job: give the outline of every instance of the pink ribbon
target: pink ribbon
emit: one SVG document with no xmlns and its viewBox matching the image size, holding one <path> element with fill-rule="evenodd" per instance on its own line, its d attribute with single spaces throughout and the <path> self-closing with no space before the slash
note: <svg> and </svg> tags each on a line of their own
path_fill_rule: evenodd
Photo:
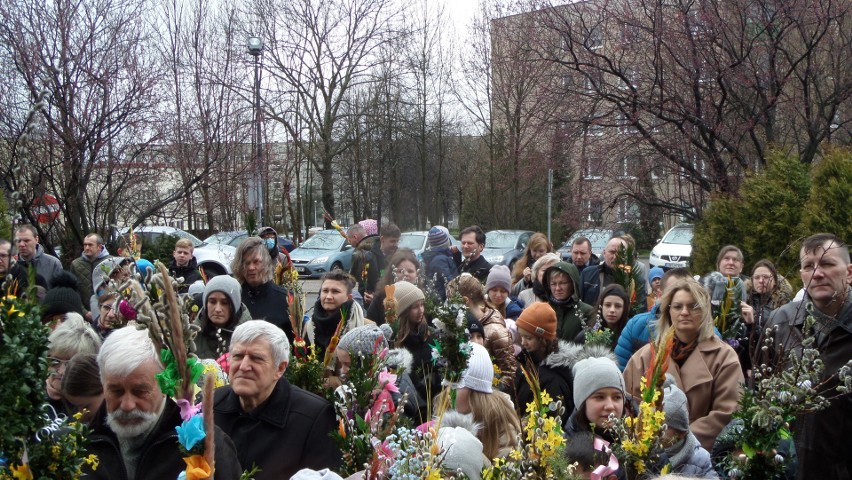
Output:
<svg viewBox="0 0 852 480">
<path fill-rule="evenodd" d="M 603 452 L 611 454 L 607 465 L 599 465 L 590 475 L 591 480 L 605 480 L 607 476 L 611 475 L 616 473 L 619 467 L 618 461 L 609 448 L 609 442 L 599 438 L 595 437 L 593 446 L 595 450 L 603 451 Z"/>
</svg>

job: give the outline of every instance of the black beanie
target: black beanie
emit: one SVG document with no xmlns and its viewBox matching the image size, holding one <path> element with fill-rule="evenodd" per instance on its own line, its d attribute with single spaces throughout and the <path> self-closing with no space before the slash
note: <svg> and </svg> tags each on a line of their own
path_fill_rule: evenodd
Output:
<svg viewBox="0 0 852 480">
<path fill-rule="evenodd" d="M 42 314 L 43 319 L 52 315 L 74 312 L 84 316 L 84 308 L 79 294 L 77 290 L 78 283 L 76 278 L 73 274 L 64 271 L 54 277 L 51 288 L 47 291 L 42 302 L 43 309 Z"/>
</svg>

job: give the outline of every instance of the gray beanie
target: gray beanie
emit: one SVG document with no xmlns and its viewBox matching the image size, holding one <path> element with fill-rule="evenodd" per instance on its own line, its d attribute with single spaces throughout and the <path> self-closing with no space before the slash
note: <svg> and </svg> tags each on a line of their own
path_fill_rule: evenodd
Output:
<svg viewBox="0 0 852 480">
<path fill-rule="evenodd" d="M 425 300 L 424 294 L 418 287 L 407 281 L 400 281 L 395 283 L 394 297 L 397 303 L 397 313 L 401 314 L 404 312 L 416 302 L 420 300 Z"/>
<path fill-rule="evenodd" d="M 373 354 L 377 354 L 388 348 L 388 339 L 392 334 L 391 327 L 384 323 L 381 327 L 372 324 L 356 327 L 349 331 L 342 336 L 338 344 L 338 348 L 346 351 L 354 356 L 363 356 Z"/>
<path fill-rule="evenodd" d="M 678 387 L 674 381 L 669 382 L 671 377 L 667 376 L 667 384 L 664 389 L 663 394 L 663 407 L 665 414 L 665 422 L 669 428 L 682 432 L 688 432 L 690 423 L 689 421 L 688 400 L 683 391 Z"/>
<path fill-rule="evenodd" d="M 500 287 L 509 292 L 511 291 L 511 278 L 509 268 L 504 265 L 494 265 L 491 269 L 488 275 L 485 288 L 486 292 L 494 288 Z"/>
<path fill-rule="evenodd" d="M 621 372 L 616 364 L 611 359 L 604 357 L 589 357 L 578 362 L 573 366 L 574 382 L 573 397 L 575 408 L 580 408 L 581 404 L 596 391 L 602 388 L 615 388 L 624 393 L 625 389 L 624 379 Z"/>
<path fill-rule="evenodd" d="M 241 288 L 239 282 L 235 279 L 227 275 L 220 275 L 210 279 L 204 289 L 202 301 L 202 306 L 206 307 L 208 296 L 214 292 L 222 292 L 230 299 L 232 306 L 234 312 L 238 311 L 242 305 L 241 298 Z"/>
<path fill-rule="evenodd" d="M 438 433 L 438 439 L 444 460 L 443 467 L 450 470 L 460 469 L 470 480 L 480 480 L 482 471 L 489 463 L 483 452 L 483 446 L 480 440 L 472 433 L 463 427 L 441 427 Z"/>
</svg>

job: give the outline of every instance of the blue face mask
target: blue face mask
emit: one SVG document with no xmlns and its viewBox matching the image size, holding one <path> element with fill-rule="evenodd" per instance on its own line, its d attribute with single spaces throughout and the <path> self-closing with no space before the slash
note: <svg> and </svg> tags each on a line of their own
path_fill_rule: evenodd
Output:
<svg viewBox="0 0 852 480">
<path fill-rule="evenodd" d="M 270 238 L 266 238 L 268 239 L 265 239 L 265 244 L 268 249 L 270 249 L 270 250 L 275 248 L 275 239 Z"/>
</svg>

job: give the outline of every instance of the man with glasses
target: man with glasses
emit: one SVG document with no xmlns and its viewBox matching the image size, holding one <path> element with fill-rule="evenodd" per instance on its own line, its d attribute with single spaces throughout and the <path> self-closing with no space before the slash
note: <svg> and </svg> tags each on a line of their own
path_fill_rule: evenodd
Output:
<svg viewBox="0 0 852 480">
<path fill-rule="evenodd" d="M 805 239 L 800 250 L 800 274 L 805 290 L 805 299 L 785 305 L 774 311 L 763 334 L 774 340 L 763 360 L 765 364 L 774 366 L 776 372 L 786 367 L 787 355 L 801 355 L 804 336 L 812 337 L 814 342 L 811 348 L 816 348 L 825 367 L 818 392 L 831 400 L 827 408 L 800 416 L 791 427 L 793 433 L 798 460 L 797 478 L 852 478 L 852 456 L 848 456 L 848 448 L 837 448 L 848 443 L 848 432 L 852 431 L 852 395 L 848 392 L 841 394 L 834 389 L 838 384 L 838 373 L 852 358 L 852 269 L 848 245 L 834 234 L 820 232 Z"/>
</svg>

